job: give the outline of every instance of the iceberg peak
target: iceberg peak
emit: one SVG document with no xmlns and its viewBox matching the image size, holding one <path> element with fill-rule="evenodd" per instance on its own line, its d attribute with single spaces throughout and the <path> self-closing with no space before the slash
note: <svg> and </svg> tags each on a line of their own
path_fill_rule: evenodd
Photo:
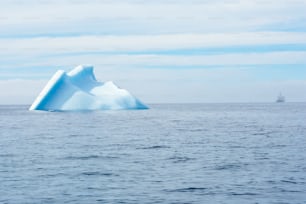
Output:
<svg viewBox="0 0 306 204">
<path fill-rule="evenodd" d="M 68 73 L 69 76 L 72 77 L 83 77 L 81 78 L 87 77 L 91 79 L 92 80 L 96 81 L 93 70 L 93 66 L 89 65 L 80 65 L 78 66 L 69 72 Z"/>
<path fill-rule="evenodd" d="M 35 100 L 29 110 L 67 111 L 88 110 L 107 110 L 130 109 L 147 109 L 148 107 L 135 97 L 130 94 L 127 90 L 119 88 L 111 81 L 105 82 L 105 83 L 97 81 L 95 77 L 92 65 L 80 65 L 67 73 L 63 70 L 58 70 L 49 81 Z"/>
<path fill-rule="evenodd" d="M 102 83 L 99 83 L 96 79 L 93 70 L 93 66 L 89 65 L 80 65 L 78 66 L 69 72 L 67 74 L 71 83 L 83 90 L 86 91 L 88 91 L 94 87 L 98 85 L 102 85 Z"/>
</svg>

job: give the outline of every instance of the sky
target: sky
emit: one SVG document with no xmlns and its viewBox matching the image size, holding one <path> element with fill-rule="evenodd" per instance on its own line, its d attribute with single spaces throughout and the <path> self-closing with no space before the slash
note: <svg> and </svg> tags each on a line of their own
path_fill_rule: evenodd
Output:
<svg viewBox="0 0 306 204">
<path fill-rule="evenodd" d="M 274 102 L 279 93 L 284 94 L 288 102 L 306 102 L 306 0 L 300 0 L 157 0 L 153 1 L 135 0 L 2 0 L 0 10 L 0 104 L 31 104 L 52 75 L 59 69 L 68 71 L 80 64 L 89 64 L 95 67 L 96 78 L 101 81 L 113 81 L 118 85 L 126 89 L 146 103 L 198 103 L 251 102 Z"/>
</svg>

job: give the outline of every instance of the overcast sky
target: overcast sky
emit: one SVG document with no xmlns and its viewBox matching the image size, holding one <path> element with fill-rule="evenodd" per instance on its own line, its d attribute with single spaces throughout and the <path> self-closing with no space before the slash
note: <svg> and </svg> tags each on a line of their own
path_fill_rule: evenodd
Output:
<svg viewBox="0 0 306 204">
<path fill-rule="evenodd" d="M 273 102 L 281 91 L 289 101 L 306 101 L 306 0 L 298 0 L 163 0 L 148 1 L 140 0 L 2 0 L 0 10 L 0 104 L 31 104 L 50 77 L 59 69 L 69 70 L 80 64 L 90 64 L 95 66 L 96 78 L 102 81 L 112 80 L 118 85 L 128 90 L 146 103 L 179 102 Z"/>
</svg>

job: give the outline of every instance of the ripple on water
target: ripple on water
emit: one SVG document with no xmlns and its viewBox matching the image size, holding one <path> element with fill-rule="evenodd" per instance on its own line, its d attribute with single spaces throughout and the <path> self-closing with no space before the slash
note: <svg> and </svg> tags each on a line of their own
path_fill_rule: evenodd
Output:
<svg viewBox="0 0 306 204">
<path fill-rule="evenodd" d="M 146 150 L 155 149 L 159 149 L 172 148 L 170 146 L 162 145 L 154 145 L 154 146 L 140 147 L 135 149 L 148 149 Z"/>
<path fill-rule="evenodd" d="M 15 155 L 13 154 L 0 154 L 0 157 L 7 158 L 15 157 Z"/>
<path fill-rule="evenodd" d="M 298 184 L 298 182 L 290 180 L 281 180 L 281 182 L 286 183 L 294 184 Z"/>
<path fill-rule="evenodd" d="M 197 159 L 193 158 L 182 156 L 173 156 L 175 157 L 171 157 L 167 159 L 174 163 L 184 163 L 190 161 L 195 160 Z"/>
<path fill-rule="evenodd" d="M 202 195 L 200 196 L 207 195 L 211 195 L 211 196 L 216 194 L 216 190 L 215 192 L 212 188 L 202 187 L 188 187 L 184 188 L 170 189 L 168 189 L 163 190 L 164 192 L 169 193 L 189 194 L 196 195 Z"/>
<path fill-rule="evenodd" d="M 115 174 L 111 173 L 101 172 L 97 171 L 93 171 L 91 172 L 83 172 L 79 175 L 90 176 L 117 176 Z"/>
<path fill-rule="evenodd" d="M 209 189 L 210 188 L 200 187 L 189 187 L 185 188 L 181 188 L 170 190 L 165 190 L 163 191 L 170 192 L 190 192 L 201 191 L 205 191 Z"/>
<path fill-rule="evenodd" d="M 89 155 L 87 156 L 68 156 L 61 159 L 68 160 L 83 160 L 98 159 L 116 159 L 120 157 L 112 156 L 107 156 L 93 155 Z"/>
<path fill-rule="evenodd" d="M 234 196 L 253 196 L 260 195 L 258 193 L 248 192 L 230 192 L 229 195 Z"/>
<path fill-rule="evenodd" d="M 233 163 L 231 164 L 224 164 L 218 165 L 214 167 L 214 170 L 237 170 L 241 169 L 249 164 L 239 164 Z"/>
</svg>

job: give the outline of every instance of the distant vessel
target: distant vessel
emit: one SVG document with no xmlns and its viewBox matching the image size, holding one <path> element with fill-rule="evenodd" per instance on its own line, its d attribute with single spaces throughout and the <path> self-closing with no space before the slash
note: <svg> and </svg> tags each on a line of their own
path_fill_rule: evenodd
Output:
<svg viewBox="0 0 306 204">
<path fill-rule="evenodd" d="M 284 103 L 285 101 L 285 97 L 280 93 L 276 101 L 278 103 Z"/>
</svg>

